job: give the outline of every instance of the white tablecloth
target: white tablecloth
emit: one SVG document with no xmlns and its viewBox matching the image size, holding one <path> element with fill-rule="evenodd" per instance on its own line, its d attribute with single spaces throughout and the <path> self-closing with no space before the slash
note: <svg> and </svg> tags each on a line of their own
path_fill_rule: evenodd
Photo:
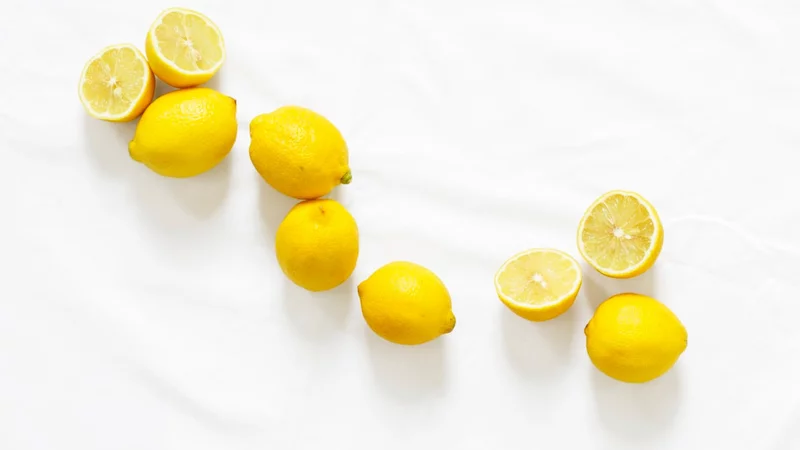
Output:
<svg viewBox="0 0 800 450">
<path fill-rule="evenodd" d="M 788 450 L 800 448 L 800 253 L 797 156 L 800 143 L 800 4 L 794 1 L 533 1 L 375 0 L 189 1 L 182 5 L 207 13 L 224 32 L 229 58 L 210 86 L 238 99 L 239 138 L 230 156 L 215 170 L 192 179 L 163 179 L 129 158 L 126 148 L 136 124 L 115 125 L 90 119 L 78 103 L 77 82 L 83 63 L 105 45 L 129 41 L 141 46 L 150 23 L 171 1 L 40 0 L 5 2 L 0 9 L 2 53 L 0 116 L 0 256 L 0 448 L 5 450 L 430 449 L 665 449 Z M 312 295 L 288 283 L 274 258 L 274 229 L 294 202 L 270 189 L 257 175 L 247 156 L 249 120 L 286 104 L 309 106 L 333 120 L 349 143 L 354 181 L 333 193 L 358 219 L 362 251 L 353 279 L 333 292 Z M 517 318 L 496 299 L 493 273 L 508 256 L 530 247 L 557 247 L 577 256 L 574 233 L 584 209 L 604 191 L 620 188 L 639 191 L 657 207 L 665 224 L 666 244 L 655 268 L 637 279 L 614 282 L 585 267 L 584 288 L 569 313 L 539 325 Z M 599 374 L 586 356 L 583 328 L 599 301 L 626 290 L 658 297 L 679 316 L 689 331 L 689 347 L 669 374 L 646 385 L 626 385 Z M 389 344 L 372 334 L 361 317 L 355 286 L 378 267 L 392 260 L 413 260 L 437 272 L 451 291 L 458 323 L 453 334 L 413 349 Z"/>
</svg>

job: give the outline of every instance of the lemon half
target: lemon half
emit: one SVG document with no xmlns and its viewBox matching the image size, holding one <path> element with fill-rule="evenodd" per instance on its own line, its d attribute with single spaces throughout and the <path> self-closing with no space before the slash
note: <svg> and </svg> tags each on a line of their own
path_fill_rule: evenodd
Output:
<svg viewBox="0 0 800 450">
<path fill-rule="evenodd" d="M 629 278 L 642 274 L 654 264 L 661 250 L 664 237 L 663 228 L 655 208 L 638 193 L 627 191 L 616 190 L 604 194 L 591 205 L 582 218 L 579 226 L 577 240 L 580 253 L 590 265 L 604 275 L 615 278 Z"/>
<path fill-rule="evenodd" d="M 517 315 L 532 321 L 544 321 L 554 318 L 568 310 L 574 302 L 582 283 L 582 276 L 580 267 L 576 260 L 564 252 L 552 249 L 532 249 L 520 253 L 507 260 L 495 275 L 495 287 L 500 300 Z"/>
<path fill-rule="evenodd" d="M 98 119 L 115 122 L 131 121 L 140 115 L 153 99 L 155 82 L 153 74 L 143 54 L 131 44 L 120 44 L 106 47 L 88 61 L 85 65 L 80 78 L 79 91 L 80 100 L 89 115 Z"/>
<path fill-rule="evenodd" d="M 162 12 L 151 26 L 146 39 L 146 53 L 153 71 L 158 77 L 171 86 L 180 88 L 196 86 L 205 83 L 219 70 L 226 57 L 224 41 L 220 30 L 209 18 L 198 12 L 182 8 L 171 8 Z"/>
</svg>

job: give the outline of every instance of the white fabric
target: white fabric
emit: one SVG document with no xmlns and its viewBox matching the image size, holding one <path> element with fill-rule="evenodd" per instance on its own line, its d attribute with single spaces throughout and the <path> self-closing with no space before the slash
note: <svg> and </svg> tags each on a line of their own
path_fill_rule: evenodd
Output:
<svg viewBox="0 0 800 450">
<path fill-rule="evenodd" d="M 206 13 L 223 29 L 229 58 L 210 86 L 238 99 L 239 138 L 230 156 L 212 172 L 187 180 L 161 178 L 130 159 L 126 149 L 136 124 L 115 125 L 89 119 L 78 102 L 77 82 L 83 63 L 103 46 L 125 41 L 142 46 L 149 23 L 171 2 L 93 0 L 4 2 L 0 18 L 2 100 L 0 104 L 0 255 L 0 448 L 9 450 L 342 449 L 665 449 L 800 450 L 800 327 L 797 151 L 800 144 L 800 3 L 788 0 L 531 1 L 375 0 L 189 1 L 183 5 Z M 277 225 L 294 202 L 274 192 L 257 175 L 247 156 L 251 118 L 285 104 L 301 104 L 323 113 L 341 129 L 350 147 L 354 183 L 333 193 L 358 219 L 362 251 L 352 281 L 328 294 L 310 295 L 287 282 L 275 262 L 273 237 Z M 586 268 L 584 286 L 573 309 L 549 323 L 534 324 L 515 317 L 495 298 L 493 272 L 513 253 L 532 247 L 556 247 L 577 256 L 574 231 L 585 208 L 601 193 L 617 187 L 639 191 L 660 210 L 667 235 L 657 267 L 638 279 L 614 282 Z M 586 357 L 583 328 L 599 301 L 626 290 L 662 299 L 683 321 L 689 332 L 689 347 L 671 372 L 648 385 L 626 385 L 601 375 Z M 355 286 L 379 266 L 402 258 L 434 269 L 450 289 L 458 322 L 453 334 L 415 349 L 388 344 L 371 333 L 361 317 Z"/>
</svg>

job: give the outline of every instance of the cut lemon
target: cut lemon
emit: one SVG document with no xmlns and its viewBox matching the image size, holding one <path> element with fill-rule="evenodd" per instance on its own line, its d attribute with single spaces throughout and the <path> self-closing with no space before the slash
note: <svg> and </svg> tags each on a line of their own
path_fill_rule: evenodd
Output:
<svg viewBox="0 0 800 450">
<path fill-rule="evenodd" d="M 180 88 L 196 86 L 205 83 L 219 70 L 225 59 L 225 47 L 221 32 L 213 22 L 201 13 L 181 8 L 171 8 L 162 12 L 151 26 L 146 39 L 146 53 L 152 69 L 158 77 L 171 86 Z"/>
<path fill-rule="evenodd" d="M 642 274 L 653 265 L 661 250 L 664 236 L 663 229 L 655 208 L 640 195 L 634 192 L 616 190 L 604 194 L 591 205 L 582 218 L 579 226 L 577 239 L 579 251 L 588 263 L 602 274 L 615 278 L 629 278 Z"/>
<path fill-rule="evenodd" d="M 554 318 L 568 310 L 574 302 L 582 283 L 581 269 L 577 261 L 566 253 L 552 249 L 531 249 L 516 255 L 507 260 L 495 275 L 495 287 L 500 300 L 517 315 L 532 321 L 544 321 Z"/>
<path fill-rule="evenodd" d="M 107 47 L 89 60 L 85 65 L 80 78 L 79 97 L 84 107 L 91 116 L 98 119 L 116 122 L 130 121 L 141 115 L 153 99 L 155 82 L 153 74 L 144 56 L 131 44 L 120 44 Z"/>
</svg>

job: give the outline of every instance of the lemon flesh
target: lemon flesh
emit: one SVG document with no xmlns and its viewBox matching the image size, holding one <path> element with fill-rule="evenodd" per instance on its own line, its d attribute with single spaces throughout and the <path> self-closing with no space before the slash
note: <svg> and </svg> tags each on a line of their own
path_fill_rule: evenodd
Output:
<svg viewBox="0 0 800 450">
<path fill-rule="evenodd" d="M 627 191 L 612 191 L 603 195 L 590 206 L 580 222 L 578 233 L 578 245 L 580 253 L 591 266 L 606 276 L 617 278 L 629 278 L 639 275 L 649 269 L 655 262 L 662 248 L 664 232 L 659 217 L 654 207 L 639 194 Z"/>
<path fill-rule="evenodd" d="M 147 109 L 138 123 L 134 137 L 128 146 L 131 158 L 142 163 L 158 174 L 171 177 L 188 177 L 197 175 L 213 168 L 227 156 L 234 144 L 237 136 L 236 105 L 235 100 L 211 89 L 203 88 L 195 88 L 170 92 L 156 99 Z"/>
<path fill-rule="evenodd" d="M 585 328 L 587 352 L 592 362 L 600 371 L 613 378 L 624 382 L 637 383 L 647 382 L 662 375 L 670 369 L 687 347 L 688 337 L 687 331 L 675 314 L 664 305 L 653 298 L 637 294 L 620 294 L 610 298 L 598 306 L 593 317 Z"/>
<path fill-rule="evenodd" d="M 570 256 L 563 252 L 552 249 L 533 249 L 518 254 L 507 260 L 495 275 L 495 287 L 500 300 L 517 315 L 531 321 L 542 321 L 554 318 L 568 310 L 574 302 L 582 283 L 582 276 L 579 264 Z"/>
<path fill-rule="evenodd" d="M 451 297 L 443 282 L 431 271 L 415 263 L 398 261 L 390 263 L 380 268 L 358 286 L 358 290 L 363 316 L 369 327 L 379 336 L 390 342 L 405 345 L 419 345 L 451 332 L 455 326 L 456 320 L 452 310 Z"/>
<path fill-rule="evenodd" d="M 326 195 L 339 184 L 349 184 L 352 179 L 348 162 L 348 148 L 339 130 L 323 116 L 306 108 L 291 106 L 281 108 L 270 113 L 259 115 L 251 121 L 250 128 L 251 141 L 249 152 L 252 163 L 264 180 L 274 188 L 285 195 L 300 199 L 313 199 Z"/>
<path fill-rule="evenodd" d="M 333 200 L 326 199 L 302 202 L 293 207 L 279 226 L 276 235 L 276 256 L 282 270 L 291 281 L 301 287 L 310 291 L 322 291 L 334 288 L 345 282 L 355 269 L 359 251 L 359 239 L 357 225 L 351 214 L 340 204 Z"/>
<path fill-rule="evenodd" d="M 198 12 L 181 8 L 171 8 L 162 12 L 152 25 L 148 33 L 145 46 L 148 59 L 155 74 L 166 83 L 174 87 L 191 87 L 207 82 L 219 70 L 226 57 L 224 41 L 220 30 L 209 18 Z"/>
<path fill-rule="evenodd" d="M 81 102 L 86 110 L 92 117 L 103 120 L 116 122 L 131 121 L 140 115 L 153 99 L 155 82 L 153 74 L 145 58 L 138 49 L 128 43 L 106 47 L 86 63 L 80 78 L 79 95 Z"/>
</svg>

